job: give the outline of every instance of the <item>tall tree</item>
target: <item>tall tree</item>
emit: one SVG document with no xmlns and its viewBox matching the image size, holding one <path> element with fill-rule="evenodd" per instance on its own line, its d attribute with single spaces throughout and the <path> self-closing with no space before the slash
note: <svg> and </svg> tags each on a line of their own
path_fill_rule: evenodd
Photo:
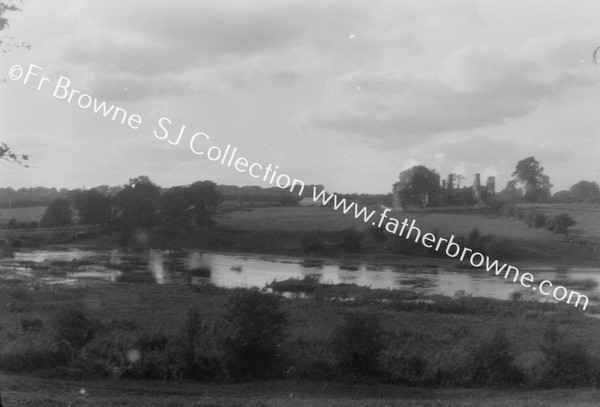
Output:
<svg viewBox="0 0 600 407">
<path fill-rule="evenodd" d="M 525 191 L 525 200 L 530 203 L 543 201 L 549 199 L 552 185 L 548 176 L 543 173 L 544 168 L 540 164 L 533 156 L 532 156 L 519 161 L 516 166 L 515 170 L 512 175 L 515 179 L 517 181 L 524 185 Z"/>
<path fill-rule="evenodd" d="M 212 224 L 211 216 L 215 213 L 217 206 L 220 202 L 221 198 L 216 188 L 216 184 L 210 181 L 201 181 L 185 187 L 180 186 L 171 188 L 167 190 L 161 195 L 158 209 L 159 225 L 160 234 L 164 241 L 173 243 L 179 238 L 184 238 L 193 234 Z"/>
<path fill-rule="evenodd" d="M 72 217 L 72 212 L 71 207 L 68 201 L 62 198 L 58 198 L 51 203 L 46 210 L 42 218 L 41 223 L 41 227 L 54 227 L 67 226 L 71 223 Z"/>
<path fill-rule="evenodd" d="M 111 211 L 110 198 L 93 189 L 92 190 L 80 191 L 73 196 L 74 207 L 79 213 L 79 224 L 83 225 L 88 224 L 105 225 L 109 223 L 111 219 Z"/>
<path fill-rule="evenodd" d="M 157 218 L 156 213 L 160 195 L 160 188 L 156 185 L 146 176 L 142 176 L 131 179 L 124 187 L 114 198 L 114 202 L 119 212 L 117 219 L 117 227 L 121 233 L 122 243 L 127 243 L 137 230 L 148 229 L 156 225 Z"/>
<path fill-rule="evenodd" d="M 402 205 L 412 205 L 423 206 L 435 204 L 441 189 L 439 181 L 439 175 L 436 171 L 421 165 L 410 168 L 400 173 L 398 182 L 394 185 L 394 189 L 398 195 Z"/>
</svg>

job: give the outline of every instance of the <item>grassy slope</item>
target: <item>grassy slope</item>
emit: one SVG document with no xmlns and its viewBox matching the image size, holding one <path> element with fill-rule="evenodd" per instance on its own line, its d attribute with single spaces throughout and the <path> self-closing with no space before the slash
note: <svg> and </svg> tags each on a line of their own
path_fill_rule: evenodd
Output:
<svg viewBox="0 0 600 407">
<path fill-rule="evenodd" d="M 524 222 L 514 218 L 494 214 L 489 210 L 425 210 L 402 212 L 394 212 L 390 215 L 401 221 L 405 218 L 416 221 L 415 225 L 424 232 L 438 231 L 441 236 L 467 236 L 472 229 L 477 228 L 484 234 L 493 234 L 506 237 L 516 242 L 523 253 L 519 261 L 529 261 L 553 265 L 595 264 L 589 261 L 588 247 L 572 242 L 574 236 L 577 240 L 600 241 L 600 208 L 575 206 L 541 208 L 551 214 L 562 212 L 569 212 L 577 222 L 570 236 L 556 235 L 544 229 L 529 228 Z M 259 208 L 234 212 L 214 217 L 218 224 L 237 230 L 248 231 L 307 232 L 315 230 L 326 231 L 337 231 L 354 227 L 359 230 L 365 230 L 369 225 L 354 218 L 353 214 L 344 214 L 329 207 L 315 208 L 283 207 L 279 208 Z M 379 212 L 372 218 L 378 220 L 382 208 L 372 205 L 369 209 Z"/>
</svg>

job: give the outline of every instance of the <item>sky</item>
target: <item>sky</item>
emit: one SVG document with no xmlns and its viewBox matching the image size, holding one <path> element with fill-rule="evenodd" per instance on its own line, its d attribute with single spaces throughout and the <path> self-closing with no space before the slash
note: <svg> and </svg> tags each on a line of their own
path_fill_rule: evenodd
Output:
<svg viewBox="0 0 600 407">
<path fill-rule="evenodd" d="M 444 178 L 450 173 L 462 174 L 471 185 L 475 173 L 496 177 L 497 190 L 504 188 L 518 161 L 534 155 L 558 192 L 581 180 L 600 182 L 600 66 L 593 61 L 593 52 L 600 44 L 600 1 L 466 1 L 242 0 L 180 0 L 169 2 L 149 0 L 24 0 L 21 11 L 7 14 L 11 26 L 1 32 L 4 41 L 25 42 L 32 48 L 7 48 L 0 56 L 0 117 L 0 140 L 30 157 L 28 169 L 3 162 L 0 166 L 0 185 L 16 188 L 36 186 L 78 188 L 125 184 L 130 179 L 144 174 L 163 187 L 210 179 L 220 184 L 273 186 L 267 182 L 208 158 L 206 150 L 212 146 L 234 148 L 251 163 L 277 165 L 280 173 L 309 184 L 324 184 L 329 192 L 388 193 L 401 171 L 420 164 L 433 168 Z M 93 101 L 127 111 L 125 123 L 85 106 Z M 185 125 L 179 144 L 174 140 Z M 74 91 L 71 101 L 62 93 Z M 190 150 L 190 141 L 195 133 L 194 150 Z"/>
</svg>

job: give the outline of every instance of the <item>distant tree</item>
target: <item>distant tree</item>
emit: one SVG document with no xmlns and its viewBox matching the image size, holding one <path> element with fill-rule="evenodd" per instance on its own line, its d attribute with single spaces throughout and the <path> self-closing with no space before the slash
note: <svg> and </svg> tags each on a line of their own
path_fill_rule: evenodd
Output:
<svg viewBox="0 0 600 407">
<path fill-rule="evenodd" d="M 439 183 L 439 175 L 436 171 L 421 165 L 419 165 L 402 172 L 399 177 L 400 179 L 394 186 L 398 193 L 402 205 L 430 206 L 435 203 L 441 190 Z"/>
<path fill-rule="evenodd" d="M 517 180 L 511 180 L 507 182 L 506 188 L 496 194 L 496 200 L 503 202 L 511 202 L 516 203 L 524 201 L 524 194 L 523 189 L 517 187 Z"/>
<path fill-rule="evenodd" d="M 570 187 L 570 193 L 574 199 L 579 202 L 584 202 L 595 203 L 600 202 L 600 189 L 599 185 L 595 182 L 591 182 L 582 180 Z"/>
<path fill-rule="evenodd" d="M 532 156 L 519 161 L 512 175 L 515 177 L 515 180 L 523 184 L 525 188 L 525 200 L 529 203 L 538 202 L 546 200 L 550 197 L 550 190 L 552 185 L 548 176 L 543 174 L 544 168 L 540 166 L 540 163 Z"/>
<path fill-rule="evenodd" d="M 110 198 L 95 190 L 88 190 L 86 191 L 82 191 L 75 195 L 73 199 L 75 208 L 79 213 L 79 225 L 89 224 L 104 225 L 109 223 L 111 219 L 111 209 Z"/>
<path fill-rule="evenodd" d="M 571 192 L 566 190 L 562 190 L 557 192 L 552 195 L 552 201 L 558 203 L 569 203 L 574 202 L 574 198 Z"/>
<path fill-rule="evenodd" d="M 191 210 L 193 215 L 193 220 L 199 225 L 205 225 L 209 223 L 210 216 L 214 214 L 218 206 L 222 200 L 222 196 L 217 190 L 217 185 L 211 181 L 199 181 L 194 183 L 189 187 L 190 195 L 191 195 L 190 200 L 192 206 Z"/>
<path fill-rule="evenodd" d="M 72 216 L 72 212 L 71 207 L 68 201 L 62 198 L 58 198 L 50 203 L 43 216 L 41 222 L 41 227 L 55 227 L 66 226 L 71 223 Z"/>
<path fill-rule="evenodd" d="M 171 244 L 175 242 L 178 238 L 184 238 L 192 235 L 211 225 L 212 221 L 211 217 L 215 212 L 221 198 L 216 188 L 216 184 L 210 181 L 205 181 L 201 182 L 197 182 L 189 186 L 180 186 L 171 188 L 165 191 L 160 197 L 158 209 L 159 226 L 160 236 L 167 242 Z"/>
<path fill-rule="evenodd" d="M 136 230 L 149 229 L 156 225 L 157 221 L 156 213 L 160 195 L 160 188 L 156 185 L 146 176 L 142 176 L 131 179 L 124 187 L 114 198 L 115 205 L 119 212 L 116 222 L 116 226 L 121 231 L 122 243 L 126 243 L 132 237 Z"/>
</svg>

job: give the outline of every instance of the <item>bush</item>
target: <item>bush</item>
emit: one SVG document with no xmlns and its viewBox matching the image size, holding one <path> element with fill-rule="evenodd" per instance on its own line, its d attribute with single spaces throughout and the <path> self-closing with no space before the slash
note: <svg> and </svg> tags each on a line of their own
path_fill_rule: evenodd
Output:
<svg viewBox="0 0 600 407">
<path fill-rule="evenodd" d="M 387 349 L 381 353 L 380 362 L 381 368 L 387 382 L 412 386 L 423 386 L 434 385 L 436 380 L 432 375 L 428 365 L 428 360 L 420 354 L 415 354 L 414 350 L 403 350 Z"/>
<path fill-rule="evenodd" d="M 72 352 L 77 352 L 85 345 L 92 340 L 100 328 L 99 323 L 94 320 L 90 317 L 81 309 L 73 304 L 60 308 L 56 315 L 53 322 L 53 326 L 56 332 L 56 339 L 60 344 L 68 346 Z"/>
<path fill-rule="evenodd" d="M 486 255 L 486 248 L 489 243 L 494 239 L 494 235 L 482 235 L 478 228 L 473 228 L 469 233 L 465 239 L 466 247 L 470 248 L 475 252 L 480 252 Z"/>
<path fill-rule="evenodd" d="M 381 228 L 374 225 L 370 225 L 367 230 L 368 232 L 374 239 L 377 243 L 381 243 L 385 240 L 386 236 L 386 232 Z"/>
<path fill-rule="evenodd" d="M 380 372 L 378 360 L 381 352 L 385 349 L 385 344 L 383 333 L 379 320 L 375 315 L 370 315 L 359 313 L 351 313 L 346 316 L 344 323 L 335 330 L 334 337 L 334 349 L 336 356 L 338 367 L 345 373 L 349 373 L 355 376 L 379 376 Z"/>
<path fill-rule="evenodd" d="M 270 294 L 263 294 L 253 290 L 240 290 L 229 298 L 225 316 L 231 327 L 231 332 L 224 341 L 224 349 L 228 360 L 229 372 L 234 380 L 252 379 L 252 380 L 276 377 L 282 372 L 280 349 L 286 325 L 286 315 L 280 307 L 280 298 Z"/>
<path fill-rule="evenodd" d="M 545 387 L 556 387 L 593 385 L 598 383 L 599 376 L 600 371 L 598 367 L 599 362 L 598 358 L 589 353 L 582 343 L 573 340 L 560 333 L 553 326 L 545 332 L 543 345 L 541 346 L 541 350 L 546 358 L 547 364 L 540 384 Z"/>
<path fill-rule="evenodd" d="M 360 252 L 362 248 L 362 241 L 363 235 L 355 229 L 347 229 L 340 232 L 341 234 L 341 239 L 339 245 L 342 249 L 353 253 Z"/>
<path fill-rule="evenodd" d="M 525 220 L 526 224 L 530 227 L 538 228 L 542 228 L 546 227 L 547 222 L 548 223 L 549 219 L 547 215 L 540 211 L 529 211 L 526 215 Z"/>
<path fill-rule="evenodd" d="M 514 258 L 518 251 L 518 247 L 509 239 L 504 237 L 497 237 L 493 236 L 488 244 L 485 247 L 485 251 L 486 255 L 496 259 L 503 260 L 508 260 Z"/>
<path fill-rule="evenodd" d="M 302 251 L 306 253 L 310 253 L 315 254 L 322 253 L 325 249 L 325 248 L 321 234 L 318 232 L 309 232 L 302 237 L 301 246 Z"/>
<path fill-rule="evenodd" d="M 514 356 L 509 342 L 502 328 L 498 328 L 491 338 L 486 339 L 474 349 L 472 353 L 471 382 L 476 385 L 501 386 L 519 384 L 524 381 L 524 374 L 514 365 Z"/>
<path fill-rule="evenodd" d="M 548 229 L 552 231 L 557 234 L 567 234 L 567 228 L 576 224 L 575 220 L 567 213 L 560 213 L 550 220 L 548 227 Z"/>
<path fill-rule="evenodd" d="M 517 214 L 517 210 L 518 212 L 517 206 L 513 203 L 504 203 L 498 209 L 500 213 L 501 214 L 505 216 L 510 216 L 510 217 L 518 215 Z"/>
</svg>

